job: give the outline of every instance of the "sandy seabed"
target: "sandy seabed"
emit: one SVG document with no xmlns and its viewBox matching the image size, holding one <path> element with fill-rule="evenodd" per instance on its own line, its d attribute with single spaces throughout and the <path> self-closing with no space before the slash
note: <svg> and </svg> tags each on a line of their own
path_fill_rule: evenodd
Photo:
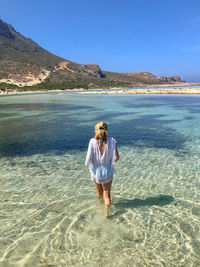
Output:
<svg viewBox="0 0 200 267">
<path fill-rule="evenodd" d="M 199 122 L 200 106 L 200 97 L 196 95 L 121 95 L 81 95 L 62 92 L 53 94 L 49 93 L 30 95 L 26 94 L 0 98 L 0 157 L 0 168 L 1 172 L 0 187 L 1 198 L 0 205 L 0 267 L 37 267 L 52 266 L 67 267 L 128 266 L 173 267 L 195 267 L 200 266 L 200 153 L 200 126 Z M 89 171 L 84 164 L 89 138 L 93 136 L 93 123 L 104 117 L 110 126 L 109 133 L 117 139 L 120 156 L 120 161 L 116 163 L 111 195 L 112 201 L 108 218 L 104 218 L 104 204 L 97 201 L 95 187 L 90 178 Z"/>
</svg>

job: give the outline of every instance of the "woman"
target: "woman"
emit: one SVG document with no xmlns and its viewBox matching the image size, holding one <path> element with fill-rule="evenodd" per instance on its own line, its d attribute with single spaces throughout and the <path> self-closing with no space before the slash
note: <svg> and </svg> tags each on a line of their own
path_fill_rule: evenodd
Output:
<svg viewBox="0 0 200 267">
<path fill-rule="evenodd" d="M 110 196 L 111 186 L 113 178 L 114 168 L 113 163 L 119 160 L 119 154 L 116 146 L 116 142 L 114 138 L 108 137 L 107 132 L 108 127 L 106 123 L 100 120 L 95 126 L 95 138 L 90 139 L 89 143 L 88 148 L 85 164 L 89 169 L 91 174 L 91 180 L 94 181 L 99 199 L 102 199 L 104 196 L 105 207 L 108 208 L 111 202 Z"/>
</svg>

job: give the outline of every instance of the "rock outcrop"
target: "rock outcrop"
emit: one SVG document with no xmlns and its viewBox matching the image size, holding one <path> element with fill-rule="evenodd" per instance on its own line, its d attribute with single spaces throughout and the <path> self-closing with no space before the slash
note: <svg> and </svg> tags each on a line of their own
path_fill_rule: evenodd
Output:
<svg viewBox="0 0 200 267">
<path fill-rule="evenodd" d="M 180 80 L 182 79 L 178 76 L 169 76 L 171 77 L 160 76 L 159 79 L 161 80 L 165 80 L 167 82 L 185 82 Z"/>
<path fill-rule="evenodd" d="M 8 24 L 4 22 L 0 19 L 0 35 L 1 35 L 6 38 L 10 39 L 14 39 L 15 37 L 15 35 L 11 32 L 15 32 L 14 28 L 9 24 Z"/>
<path fill-rule="evenodd" d="M 85 67 L 83 68 L 87 69 L 88 73 L 90 73 L 98 78 L 102 78 L 104 77 L 102 71 L 99 66 L 100 65 L 94 64 L 87 64 L 83 66 Z"/>
</svg>

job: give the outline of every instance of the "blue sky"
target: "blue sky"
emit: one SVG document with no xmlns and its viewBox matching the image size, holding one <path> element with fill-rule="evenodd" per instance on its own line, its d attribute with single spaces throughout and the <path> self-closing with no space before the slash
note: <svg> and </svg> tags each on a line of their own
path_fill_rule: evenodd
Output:
<svg viewBox="0 0 200 267">
<path fill-rule="evenodd" d="M 158 76 L 163 75 L 167 76 L 174 75 L 179 75 L 183 79 L 189 82 L 200 82 L 200 70 L 199 66 L 200 58 L 200 0 L 166 0 L 104 0 L 100 1 L 92 0 L 47 0 L 0 0 L 0 18 L 6 22 L 12 24 L 15 30 L 27 37 L 31 38 L 44 48 L 57 55 L 69 60 L 82 64 L 92 63 L 100 65 L 101 69 L 106 70 L 120 72 L 127 72 L 148 71 Z"/>
</svg>

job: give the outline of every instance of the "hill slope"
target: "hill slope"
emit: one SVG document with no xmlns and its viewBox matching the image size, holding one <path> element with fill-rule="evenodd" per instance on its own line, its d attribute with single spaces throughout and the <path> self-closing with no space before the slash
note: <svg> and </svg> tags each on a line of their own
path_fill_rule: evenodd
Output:
<svg viewBox="0 0 200 267">
<path fill-rule="evenodd" d="M 46 88 L 50 89 L 59 88 L 101 88 L 117 86 L 130 86 L 130 87 L 149 84 L 159 84 L 180 82 L 180 78 L 176 76 L 172 77 L 161 77 L 159 78 L 152 74 L 147 72 L 133 73 L 119 73 L 104 71 L 103 72 L 97 64 L 87 64 L 85 65 L 79 64 L 66 60 L 51 53 L 41 47 L 31 39 L 25 37 L 19 33 L 10 25 L 1 20 L 0 21 L 0 87 L 8 87 L 10 86 L 5 84 L 13 84 L 19 87 L 24 87 L 29 86 L 29 88 Z"/>
</svg>

